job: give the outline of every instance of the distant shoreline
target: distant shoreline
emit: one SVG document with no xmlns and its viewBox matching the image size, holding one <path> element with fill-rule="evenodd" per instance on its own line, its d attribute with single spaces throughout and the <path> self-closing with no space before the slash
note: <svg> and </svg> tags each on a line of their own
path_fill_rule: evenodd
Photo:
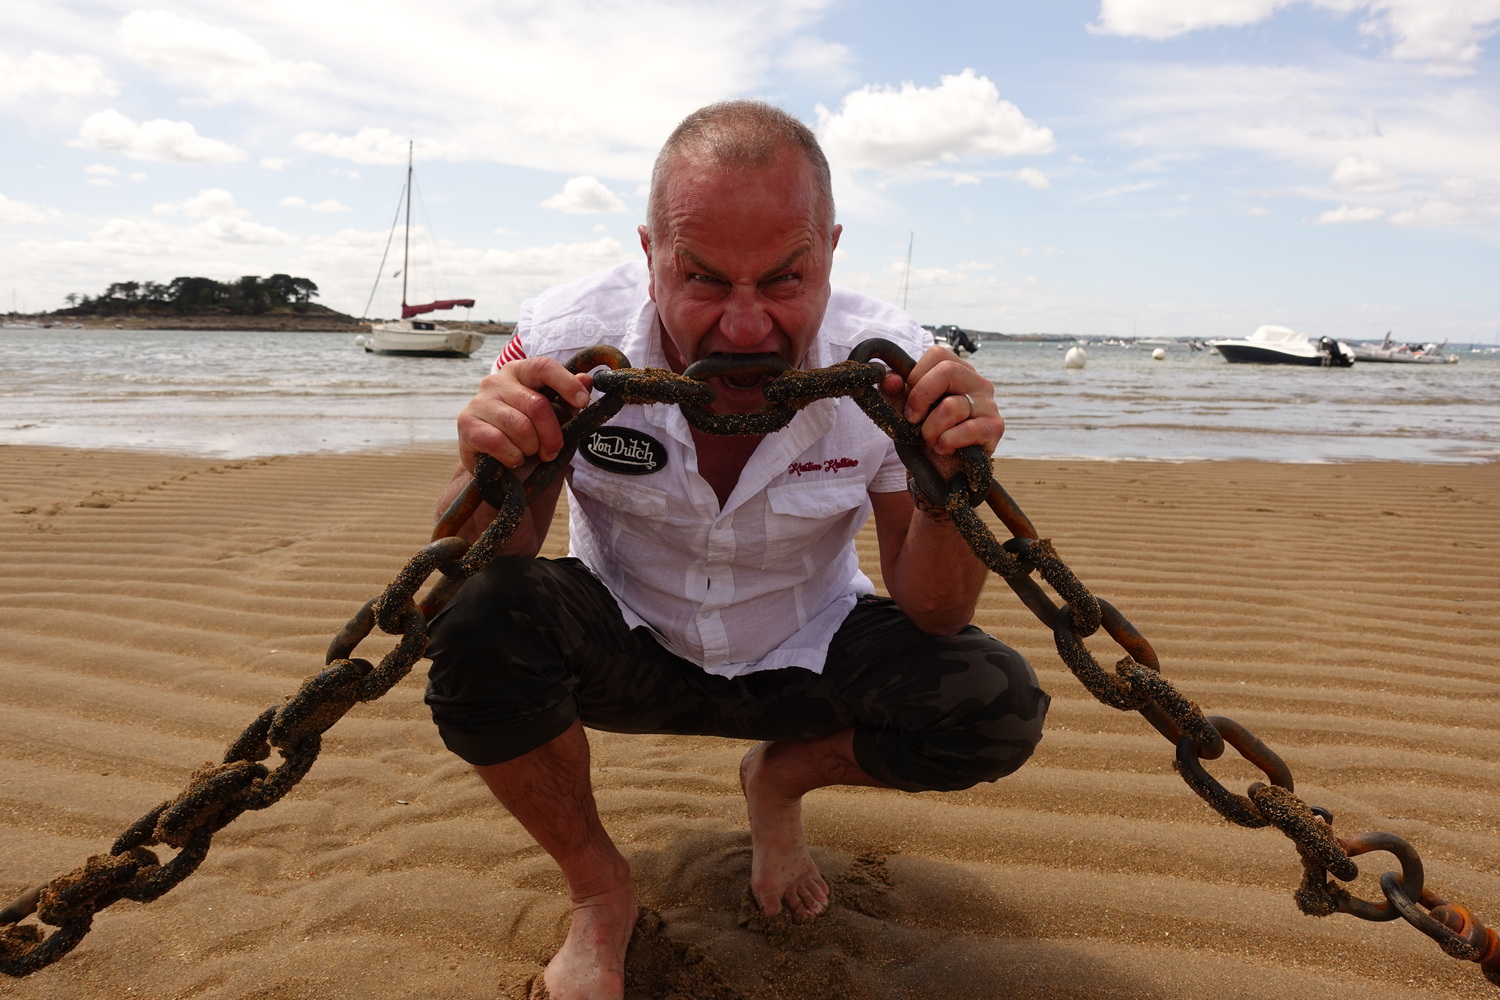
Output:
<svg viewBox="0 0 1500 1000">
<path fill-rule="evenodd" d="M 333 312 L 275 312 L 251 315 L 220 313 L 162 314 L 115 316 L 79 316 L 51 314 L 5 317 L 6 324 L 37 324 L 34 328 L 58 332 L 70 329 L 101 330 L 152 330 L 175 331 L 211 330 L 257 332 L 339 332 L 356 333 L 368 331 L 372 322 Z M 436 321 L 449 328 L 469 330 L 495 336 L 508 336 L 514 332 L 515 323 L 471 322 L 442 319 Z M 12 329 L 31 328 L 23 326 L 8 326 Z"/>
</svg>

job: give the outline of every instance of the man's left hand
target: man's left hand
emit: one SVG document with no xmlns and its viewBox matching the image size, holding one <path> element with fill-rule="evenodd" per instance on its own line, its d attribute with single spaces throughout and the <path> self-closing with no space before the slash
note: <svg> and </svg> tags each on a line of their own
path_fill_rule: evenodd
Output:
<svg viewBox="0 0 1500 1000">
<path fill-rule="evenodd" d="M 987 456 L 993 453 L 1004 432 L 1004 422 L 994 398 L 994 386 L 971 365 L 945 347 L 935 346 L 923 353 L 906 381 L 894 373 L 888 374 L 881 383 L 882 392 L 897 399 L 905 390 L 905 416 L 909 423 L 921 423 L 921 433 L 929 448 L 937 455 L 946 456 L 965 446 L 980 445 Z"/>
</svg>

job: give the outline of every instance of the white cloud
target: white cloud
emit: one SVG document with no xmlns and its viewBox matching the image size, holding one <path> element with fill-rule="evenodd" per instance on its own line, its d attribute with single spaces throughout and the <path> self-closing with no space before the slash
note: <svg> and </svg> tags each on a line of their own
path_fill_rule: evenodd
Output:
<svg viewBox="0 0 1500 1000">
<path fill-rule="evenodd" d="M 1418 225 L 1442 227 L 1474 225 L 1494 220 L 1500 213 L 1500 181 L 1490 178 L 1450 178 L 1441 183 L 1434 194 L 1414 209 L 1405 210 L 1391 215 L 1391 221 L 1399 225 Z"/>
<path fill-rule="evenodd" d="M 333 199 L 324 199 L 315 203 L 310 203 L 305 199 L 299 196 L 288 196 L 281 199 L 277 204 L 282 207 L 299 208 L 322 213 L 350 211 L 349 207 Z"/>
<path fill-rule="evenodd" d="M 89 176 L 86 182 L 89 186 L 105 187 L 119 187 L 118 178 L 121 172 L 117 167 L 103 164 L 94 164 L 85 168 L 84 173 Z"/>
<path fill-rule="evenodd" d="M 1396 175 L 1377 160 L 1367 159 L 1351 153 L 1340 159 L 1329 178 L 1337 186 L 1359 193 L 1376 193 L 1392 191 L 1402 186 Z"/>
<path fill-rule="evenodd" d="M 939 162 L 1049 153 L 1056 146 L 1051 131 L 1026 118 L 1013 103 L 1002 100 L 994 82 L 966 68 L 961 74 L 942 77 L 938 88 L 920 87 L 908 82 L 897 88 L 870 85 L 845 96 L 837 113 L 817 105 L 817 130 L 830 159 L 850 167 L 863 167 L 891 171 Z"/>
<path fill-rule="evenodd" d="M 1157 188 L 1160 184 L 1154 179 L 1114 186 L 1104 190 L 1083 196 L 1080 200 L 1087 202 L 1111 199 L 1124 195 L 1136 193 Z"/>
<path fill-rule="evenodd" d="M 250 273 L 269 273 L 281 257 L 255 257 L 255 247 L 287 247 L 299 242 L 295 236 L 239 218 L 215 216 L 188 226 L 141 219 L 113 219 L 104 223 L 87 239 L 88 254 L 103 265 L 100 269 L 140 275 L 188 273 L 233 276 Z M 64 258 L 74 251 L 59 247 Z"/>
<path fill-rule="evenodd" d="M 258 165 L 263 169 L 269 172 L 280 172 L 293 161 L 283 157 L 263 157 L 258 161 Z"/>
<path fill-rule="evenodd" d="M 29 225 L 49 221 L 59 214 L 56 210 L 18 201 L 0 194 L 0 225 Z"/>
<path fill-rule="evenodd" d="M 205 234 L 215 240 L 233 244 L 288 246 L 296 244 L 299 240 L 296 236 L 271 227 L 230 216 L 215 216 L 204 221 L 198 228 Z"/>
<path fill-rule="evenodd" d="M 228 191 L 217 188 L 210 188 L 179 202 L 158 203 L 152 207 L 153 214 L 164 215 L 181 215 L 191 218 L 208 219 L 228 217 L 235 218 L 248 217 L 251 213 L 244 209 L 238 207 L 233 196 Z"/>
<path fill-rule="evenodd" d="M 1342 204 L 1339 208 L 1325 211 L 1313 220 L 1314 224 L 1341 224 L 1374 222 L 1386 217 L 1383 209 L 1371 206 L 1363 206 L 1353 207 Z"/>
<path fill-rule="evenodd" d="M 565 184 L 561 192 L 542 201 L 540 206 L 571 214 L 621 213 L 628 209 L 618 196 L 594 177 L 585 175 L 570 178 Z"/>
<path fill-rule="evenodd" d="M 377 165 L 403 164 L 407 162 L 409 140 L 384 127 L 365 127 L 352 136 L 332 132 L 322 133 L 304 132 L 294 137 L 293 144 L 302 149 L 328 156 L 362 164 Z M 413 156 L 424 161 L 461 161 L 470 157 L 462 143 L 423 139 L 416 139 L 414 143 Z"/>
<path fill-rule="evenodd" d="M 34 51 L 23 59 L 18 60 L 0 51 L 0 104 L 23 98 L 49 94 L 64 96 L 117 96 L 119 87 L 106 76 L 98 59 L 85 55 L 63 56 L 48 52 Z"/>
<path fill-rule="evenodd" d="M 1050 188 L 1050 181 L 1042 171 L 1034 167 L 1025 167 L 1015 173 L 1015 179 L 1036 189 L 1043 190 Z"/>
<path fill-rule="evenodd" d="M 1142 37 L 1161 40 L 1204 29 L 1243 27 L 1269 18 L 1280 9 L 1299 2 L 1340 13 L 1363 11 L 1360 33 L 1391 39 L 1390 56 L 1454 67 L 1475 62 L 1481 51 L 1481 42 L 1500 29 L 1500 4 L 1494 0 L 1101 0 L 1098 20 L 1089 29 L 1098 33 Z"/>
<path fill-rule="evenodd" d="M 1239 27 L 1254 23 L 1268 17 L 1293 0 L 1101 0 L 1098 19 L 1089 29 L 1098 33 L 1142 37 L 1161 40 L 1198 30 L 1221 27 Z"/>
<path fill-rule="evenodd" d="M 1159 158 L 1168 155 L 1202 158 L 1228 150 L 1234 169 L 1277 170 L 1267 180 L 1323 202 L 1330 200 L 1330 187 L 1362 196 L 1435 190 L 1454 177 L 1500 177 L 1500 98 L 1483 88 L 1456 87 L 1451 80 L 1372 59 L 1336 59 L 1318 69 L 1281 65 L 1159 65 L 1125 72 L 1117 87 L 1099 100 L 1101 120 L 1113 124 L 1117 141 Z M 1388 212 L 1404 207 L 1382 202 Z"/>
<path fill-rule="evenodd" d="M 244 159 L 244 152 L 229 143 L 200 136 L 191 123 L 159 119 L 138 123 L 112 108 L 89 116 L 80 126 L 79 135 L 71 144 L 86 148 L 117 152 L 130 159 L 160 162 L 195 163 L 227 163 Z"/>
<path fill-rule="evenodd" d="M 1472 63 L 1478 59 L 1481 49 L 1480 43 L 1500 28 L 1500 4 L 1492 0 L 1376 0 L 1369 4 L 1370 16 L 1361 26 L 1362 32 L 1389 37 L 1393 41 L 1390 54 L 1398 58 L 1420 60 L 1453 66 Z"/>
<path fill-rule="evenodd" d="M 952 176 L 951 183 L 955 186 L 977 186 L 982 184 L 982 179 L 972 174 L 959 173 Z"/>
<path fill-rule="evenodd" d="M 210 102 L 221 103 L 237 99 L 271 99 L 325 77 L 327 71 L 317 63 L 274 59 L 264 47 L 241 31 L 216 26 L 164 10 L 133 11 L 122 19 L 118 33 L 124 53 L 174 82 L 202 90 Z"/>
<path fill-rule="evenodd" d="M 249 4 L 160 3 L 18 0 L 36 16 L 2 18 L 7 24 L 41 22 L 34 40 L 0 32 L 0 46 L 20 59 L 31 46 L 65 52 L 64 43 L 98 55 L 136 100 L 158 103 L 114 106 L 137 117 L 188 117 L 163 110 L 162 105 L 246 100 L 276 118 L 249 122 L 244 133 L 194 117 L 200 130 L 251 147 L 249 126 L 260 125 L 253 154 L 302 152 L 282 138 L 301 133 L 305 148 L 357 163 L 396 165 L 404 160 L 406 136 L 418 135 L 417 159 L 496 162 L 555 172 L 562 178 L 584 174 L 635 181 L 647 174 L 657 146 L 684 113 L 709 101 L 748 94 L 791 103 L 788 76 L 807 77 L 833 94 L 848 88 L 850 57 L 839 36 L 820 37 L 818 22 L 838 0 L 573 0 L 427 4 L 416 17 L 410 5 L 391 1 L 308 3 L 304 0 L 258 0 Z M 394 152 L 360 140 L 365 125 L 400 136 Z"/>
<path fill-rule="evenodd" d="M 778 66 L 785 71 L 806 77 L 830 80 L 841 85 L 853 79 L 854 54 L 843 44 L 810 37 L 793 38 L 777 55 Z"/>
</svg>

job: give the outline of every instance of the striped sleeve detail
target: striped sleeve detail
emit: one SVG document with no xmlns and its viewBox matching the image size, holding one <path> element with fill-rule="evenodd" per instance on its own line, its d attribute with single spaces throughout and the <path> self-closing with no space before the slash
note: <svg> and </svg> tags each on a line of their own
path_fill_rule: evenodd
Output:
<svg viewBox="0 0 1500 1000">
<path fill-rule="evenodd" d="M 497 359 L 494 367 L 496 371 L 506 363 L 523 359 L 527 356 L 518 332 L 510 340 Z"/>
</svg>

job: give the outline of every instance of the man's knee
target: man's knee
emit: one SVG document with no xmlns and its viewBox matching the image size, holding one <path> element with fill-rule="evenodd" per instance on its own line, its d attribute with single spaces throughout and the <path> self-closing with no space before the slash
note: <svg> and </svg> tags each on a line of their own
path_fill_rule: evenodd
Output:
<svg viewBox="0 0 1500 1000">
<path fill-rule="evenodd" d="M 566 586 L 567 569 L 538 559 L 498 558 L 466 584 L 432 624 L 428 652 L 431 662 L 425 700 L 446 746 L 457 755 L 475 766 L 498 763 L 526 752 L 558 735 L 578 716 L 572 693 L 576 681 L 566 666 L 558 622 L 553 620 L 560 587 Z"/>
<path fill-rule="evenodd" d="M 991 782 L 1014 772 L 1031 756 L 1041 738 L 1049 697 L 1041 688 L 1032 669 L 1020 653 L 975 629 L 935 657 L 928 667 L 938 675 L 929 697 L 903 709 L 897 727 L 858 731 L 855 749 L 867 771 L 894 787 L 910 790 L 960 790 L 982 782 Z"/>
</svg>

